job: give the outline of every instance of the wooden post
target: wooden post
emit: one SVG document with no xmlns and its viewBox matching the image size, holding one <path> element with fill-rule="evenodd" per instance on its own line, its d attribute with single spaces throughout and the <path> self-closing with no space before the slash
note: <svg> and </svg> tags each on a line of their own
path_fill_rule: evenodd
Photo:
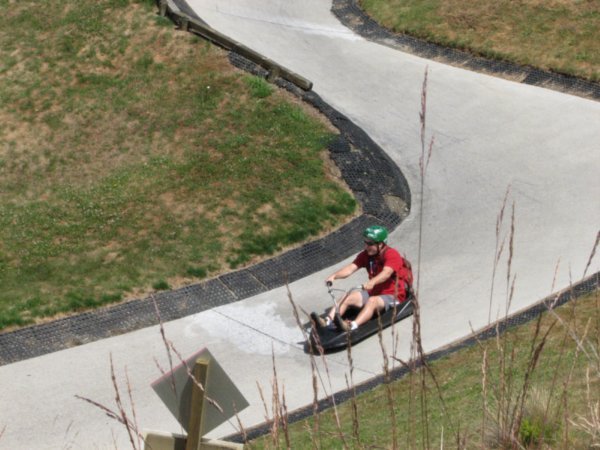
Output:
<svg viewBox="0 0 600 450">
<path fill-rule="evenodd" d="M 192 396 L 190 416 L 188 431 L 188 436 L 186 444 L 186 450 L 200 450 L 203 433 L 204 400 L 205 396 L 206 383 L 208 376 L 209 360 L 197 359 L 192 373 L 194 377 L 192 388 Z"/>
<path fill-rule="evenodd" d="M 159 7 L 159 15 L 163 17 L 165 17 L 167 13 L 168 9 L 168 5 L 167 0 L 160 0 Z"/>
<path fill-rule="evenodd" d="M 186 436 L 177 435 L 172 433 L 167 433 L 154 431 L 144 433 L 144 450 L 185 450 L 187 440 Z M 209 439 L 203 439 L 199 448 L 202 450 L 244 450 L 244 445 L 225 441 Z"/>
<path fill-rule="evenodd" d="M 273 66 L 268 72 L 267 77 L 266 77 L 269 82 L 274 82 L 276 78 L 280 76 L 280 68 L 276 66 Z"/>
<path fill-rule="evenodd" d="M 185 16 L 181 16 L 180 19 L 179 26 L 180 30 L 184 31 L 188 31 L 189 27 L 189 21 L 187 17 Z"/>
</svg>

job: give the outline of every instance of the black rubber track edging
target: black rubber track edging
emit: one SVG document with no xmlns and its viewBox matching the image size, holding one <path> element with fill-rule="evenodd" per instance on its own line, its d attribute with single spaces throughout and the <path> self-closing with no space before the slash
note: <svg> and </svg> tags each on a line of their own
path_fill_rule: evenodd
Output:
<svg viewBox="0 0 600 450">
<path fill-rule="evenodd" d="M 217 278 L 171 291 L 159 292 L 148 298 L 139 299 L 0 334 L 0 366 L 35 357 L 158 324 L 157 307 L 162 321 L 166 322 L 247 298 L 293 282 L 332 265 L 357 252 L 362 248 L 361 230 L 372 224 L 384 225 L 393 231 L 408 213 L 410 206 L 410 193 L 407 182 L 397 166 L 373 140 L 345 116 L 328 105 L 315 92 L 306 92 L 279 78 L 275 83 L 289 90 L 320 111 L 341 133 L 329 146 L 329 153 L 362 208 L 362 214 L 328 236 L 305 244 L 250 267 L 221 275 Z M 233 65 L 261 76 L 266 76 L 266 72 L 240 55 L 230 53 L 230 60 Z"/>
<path fill-rule="evenodd" d="M 600 83 L 569 75 L 549 71 L 505 61 L 487 59 L 458 49 L 449 48 L 407 35 L 395 33 L 381 26 L 365 13 L 359 5 L 357 0 L 332 0 L 332 12 L 344 25 L 366 39 L 384 45 L 431 60 L 522 83 L 546 88 L 594 100 L 600 100 Z"/>
</svg>

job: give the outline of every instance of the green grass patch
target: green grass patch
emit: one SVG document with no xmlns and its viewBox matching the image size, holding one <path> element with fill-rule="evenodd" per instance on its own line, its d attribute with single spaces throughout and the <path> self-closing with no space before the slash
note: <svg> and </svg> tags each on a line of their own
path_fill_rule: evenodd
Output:
<svg viewBox="0 0 600 450">
<path fill-rule="evenodd" d="M 273 93 L 273 87 L 264 79 L 252 76 L 248 76 L 246 80 L 249 87 L 252 95 L 257 98 L 265 98 L 269 96 Z"/>
<path fill-rule="evenodd" d="M 598 49 L 598 31 L 600 27 L 600 9 L 595 1 L 566 1 L 556 0 L 545 2 L 534 0 L 519 1 L 518 5 L 509 0 L 425 0 L 360 0 L 361 7 L 382 25 L 396 32 L 408 34 L 443 45 L 470 51 L 475 54 L 495 59 L 501 59 L 589 79 L 595 81 L 600 81 L 600 53 Z"/>
<path fill-rule="evenodd" d="M 0 19 L 0 297 L 0 328 L 25 325 L 47 316 L 92 308 L 158 289 L 168 289 L 241 266 L 318 235 L 351 218 L 357 203 L 326 170 L 325 149 L 334 135 L 328 126 L 308 109 L 265 81 L 231 68 L 224 52 L 186 33 L 175 31 L 156 15 L 154 3 L 123 0 L 77 1 L 12 2 Z"/>
</svg>

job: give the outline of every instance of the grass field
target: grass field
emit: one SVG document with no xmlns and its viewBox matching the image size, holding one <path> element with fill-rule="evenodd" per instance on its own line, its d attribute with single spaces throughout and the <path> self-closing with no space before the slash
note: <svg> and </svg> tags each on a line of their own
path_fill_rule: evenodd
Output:
<svg viewBox="0 0 600 450">
<path fill-rule="evenodd" d="M 512 0 L 359 0 L 360 5 L 368 14 L 385 27 L 399 33 L 404 33 L 446 46 L 462 49 L 485 57 L 509 61 L 596 81 L 600 81 L 600 3 L 596 0 L 520 0 L 516 2 Z"/>
<path fill-rule="evenodd" d="M 335 131 L 313 111 L 265 81 L 232 68 L 224 52 L 187 33 L 176 31 L 168 19 L 159 17 L 153 1 L 105 0 L 2 1 L 0 21 L 0 281 L 0 328 L 26 325 L 44 318 L 144 295 L 152 290 L 173 288 L 239 267 L 320 234 L 347 221 L 358 208 L 353 198 L 332 174 L 325 149 Z"/>
</svg>

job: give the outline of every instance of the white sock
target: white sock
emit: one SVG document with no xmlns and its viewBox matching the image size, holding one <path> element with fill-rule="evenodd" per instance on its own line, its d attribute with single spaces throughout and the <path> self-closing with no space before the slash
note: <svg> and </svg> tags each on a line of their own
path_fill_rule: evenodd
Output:
<svg viewBox="0 0 600 450">
<path fill-rule="evenodd" d="M 354 330 L 358 328 L 358 326 L 355 321 L 351 321 L 350 326 L 351 324 L 351 330 Z"/>
<path fill-rule="evenodd" d="M 326 325 L 328 326 L 332 324 L 332 320 L 328 315 L 326 318 Z"/>
</svg>

